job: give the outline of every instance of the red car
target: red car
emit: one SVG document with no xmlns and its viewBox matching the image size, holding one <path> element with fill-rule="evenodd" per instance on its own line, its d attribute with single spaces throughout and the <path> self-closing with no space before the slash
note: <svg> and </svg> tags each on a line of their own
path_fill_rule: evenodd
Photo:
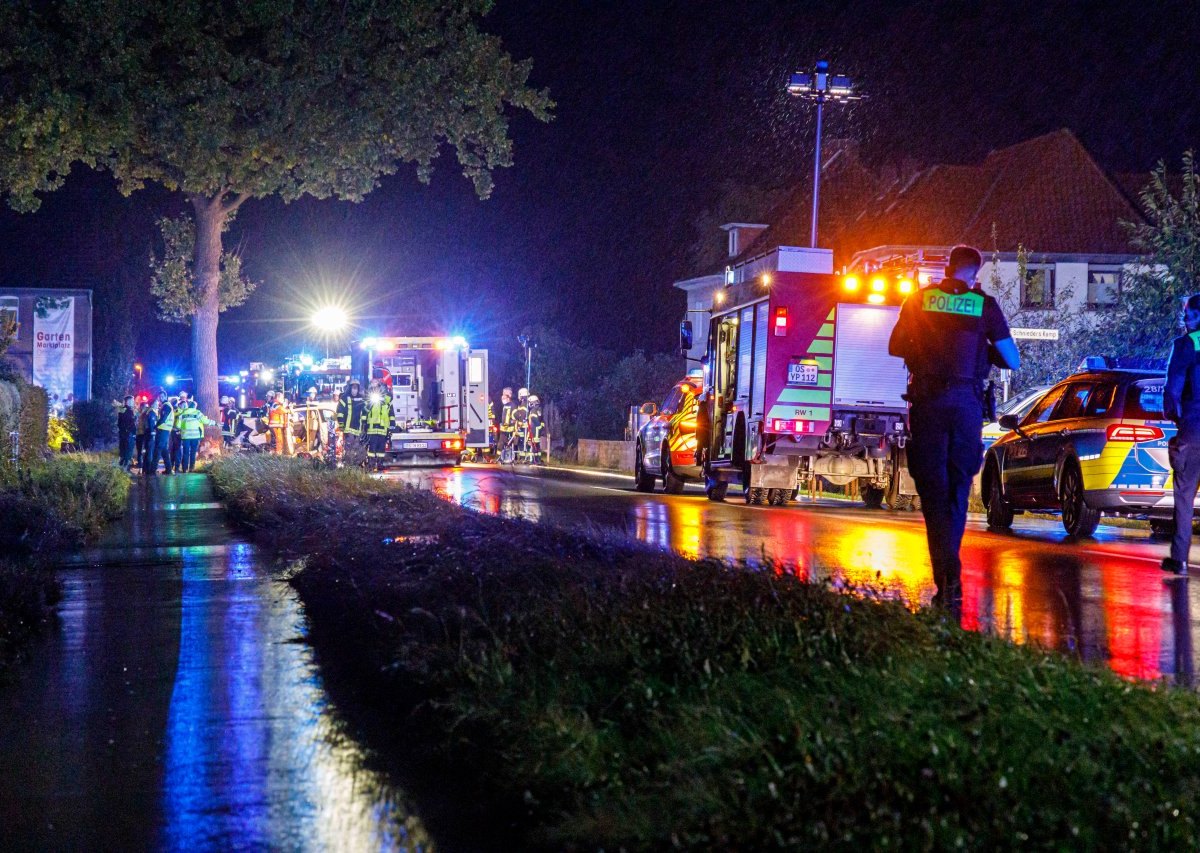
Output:
<svg viewBox="0 0 1200 853">
<path fill-rule="evenodd" d="M 635 487 L 638 491 L 653 492 L 657 480 L 662 479 L 664 492 L 674 494 L 681 493 L 687 481 L 703 482 L 703 473 L 695 460 L 697 397 L 701 390 L 701 378 L 689 376 L 672 387 L 659 410 L 639 431 L 635 451 Z"/>
</svg>

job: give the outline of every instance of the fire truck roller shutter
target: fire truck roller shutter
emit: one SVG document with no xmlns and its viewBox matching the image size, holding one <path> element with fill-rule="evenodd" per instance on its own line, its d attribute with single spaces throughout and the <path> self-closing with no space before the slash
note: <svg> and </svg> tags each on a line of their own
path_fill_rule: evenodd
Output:
<svg viewBox="0 0 1200 853">
<path fill-rule="evenodd" d="M 736 400 L 748 403 L 750 392 L 751 382 L 753 347 L 754 307 L 750 306 L 740 310 L 739 327 L 738 356 L 736 383 Z"/>
<path fill-rule="evenodd" d="M 751 402 L 750 413 L 757 418 L 761 418 L 765 410 L 766 365 L 768 333 L 768 317 L 771 309 L 766 301 L 756 305 L 756 314 L 754 326 L 754 345 L 753 376 L 751 392 Z"/>
<path fill-rule="evenodd" d="M 902 398 L 907 386 L 907 371 L 902 360 L 888 354 L 888 340 L 899 316 L 899 307 L 841 303 L 837 308 L 833 392 L 833 405 L 872 407 L 905 410 L 908 406 Z"/>
</svg>

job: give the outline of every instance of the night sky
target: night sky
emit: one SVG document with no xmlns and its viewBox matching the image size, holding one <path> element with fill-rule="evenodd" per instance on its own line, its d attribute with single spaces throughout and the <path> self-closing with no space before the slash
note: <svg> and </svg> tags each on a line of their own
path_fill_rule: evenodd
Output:
<svg viewBox="0 0 1200 853">
<path fill-rule="evenodd" d="M 621 352 L 670 349 L 684 302 L 670 282 L 695 272 L 687 260 L 701 214 L 720 207 L 722 188 L 732 183 L 783 186 L 811 167 L 812 116 L 782 92 L 787 73 L 823 56 L 858 79 L 870 99 L 828 111 L 827 135 L 856 138 L 870 162 L 901 174 L 932 162 L 972 161 L 994 148 L 1062 127 L 1070 128 L 1105 166 L 1120 171 L 1147 170 L 1161 157 L 1173 161 L 1199 138 L 1200 14 L 1193 4 L 872 2 L 755 3 L 547 2 L 500 0 L 485 26 L 503 37 L 514 56 L 534 59 L 533 84 L 548 87 L 558 106 L 548 126 L 521 115 L 513 124 L 516 165 L 498 173 L 494 196 L 481 203 L 446 155 L 431 185 L 422 187 L 406 169 L 361 203 L 259 201 L 246 205 L 227 241 L 240 246 L 249 274 L 264 283 L 246 306 L 222 316 L 222 370 L 312 347 L 300 319 L 327 293 L 353 303 L 364 334 L 382 327 L 385 317 L 403 313 L 416 333 L 439 327 L 465 332 L 474 344 L 511 349 L 519 329 L 536 324 Z M 35 215 L 0 214 L 0 284 L 86 286 L 145 256 L 159 212 L 183 210 L 180 201 L 153 189 L 122 200 L 107 177 L 80 172 Z M 152 320 L 153 305 L 146 295 L 135 306 L 140 358 L 162 371 L 187 364 L 187 332 Z"/>
</svg>

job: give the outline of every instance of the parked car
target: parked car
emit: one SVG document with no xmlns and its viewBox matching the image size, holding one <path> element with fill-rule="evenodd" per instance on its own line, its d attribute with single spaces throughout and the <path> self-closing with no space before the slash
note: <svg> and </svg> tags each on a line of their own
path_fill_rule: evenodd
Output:
<svg viewBox="0 0 1200 853">
<path fill-rule="evenodd" d="M 985 451 L 1000 438 L 1010 430 L 1006 429 L 999 424 L 999 418 L 1009 414 L 1014 415 L 1019 419 L 1023 418 L 1052 385 L 1040 385 L 1025 390 L 1011 397 L 997 408 L 997 420 L 985 424 L 983 429 L 982 438 Z"/>
<path fill-rule="evenodd" d="M 697 397 L 701 389 L 701 378 L 688 377 L 673 386 L 657 413 L 639 430 L 636 441 L 634 478 L 636 490 L 646 492 L 654 491 L 657 480 L 662 480 L 664 492 L 674 494 L 682 492 L 687 482 L 703 482 L 705 476 L 695 461 Z"/>
<path fill-rule="evenodd" d="M 1167 444 L 1177 428 L 1163 416 L 1162 395 L 1165 378 L 1162 371 L 1109 369 L 1080 372 L 1051 387 L 1023 418 L 1007 413 L 998 423 L 1010 431 L 997 440 L 986 453 L 981 490 L 991 528 L 1010 528 L 1014 513 L 1029 510 L 1061 511 L 1064 528 L 1074 538 L 1093 534 L 1102 513 L 1148 517 L 1157 533 L 1169 530 L 1172 511 L 1171 474 Z"/>
</svg>

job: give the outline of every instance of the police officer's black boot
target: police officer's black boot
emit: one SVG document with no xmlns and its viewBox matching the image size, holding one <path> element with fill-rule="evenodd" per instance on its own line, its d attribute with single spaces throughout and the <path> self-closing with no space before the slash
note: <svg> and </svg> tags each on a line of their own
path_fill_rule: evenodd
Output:
<svg viewBox="0 0 1200 853">
<path fill-rule="evenodd" d="M 1188 576 L 1188 564 L 1172 558 L 1168 557 L 1163 559 L 1160 567 L 1164 571 L 1172 573 L 1178 576 Z"/>
</svg>

